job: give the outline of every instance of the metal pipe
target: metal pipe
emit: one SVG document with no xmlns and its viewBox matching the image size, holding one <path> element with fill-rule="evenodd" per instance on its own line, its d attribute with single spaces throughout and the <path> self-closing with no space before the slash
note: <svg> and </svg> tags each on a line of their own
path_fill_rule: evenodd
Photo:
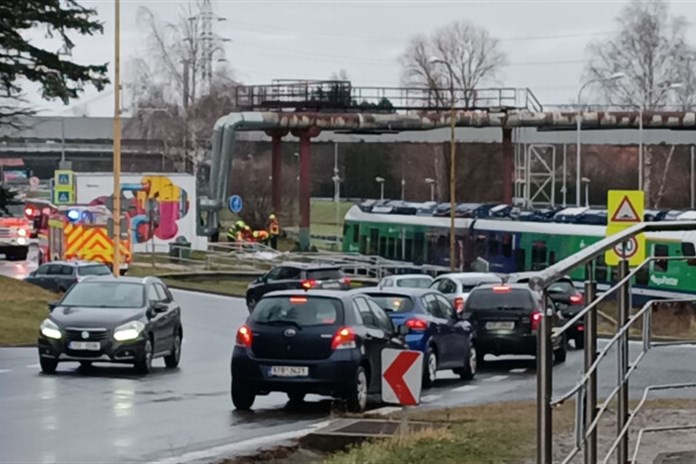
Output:
<svg viewBox="0 0 696 464">
<path fill-rule="evenodd" d="M 581 207 L 581 138 L 582 112 L 578 110 L 576 121 L 576 188 L 576 206 Z M 578 102 L 580 97 L 578 96 Z"/>
<path fill-rule="evenodd" d="M 629 342 L 628 331 L 625 331 L 621 336 L 619 343 L 618 356 L 618 375 L 619 389 L 617 401 L 617 432 L 620 434 L 624 428 L 629 418 L 629 400 L 628 379 L 626 375 L 628 371 L 628 358 Z M 630 307 L 630 282 L 626 282 L 620 289 L 618 297 L 618 307 L 617 330 L 626 325 L 629 319 Z M 628 437 L 625 435 L 620 439 L 617 451 L 617 464 L 625 464 L 628 460 Z M 619 278 L 623 280 L 629 273 L 629 264 L 628 260 L 621 260 L 619 263 Z"/>
<path fill-rule="evenodd" d="M 585 315 L 584 350 L 584 367 L 585 375 L 590 373 L 587 385 L 585 390 L 586 394 L 585 409 L 585 419 L 584 423 L 586 432 L 589 423 L 593 422 L 596 416 L 597 402 L 597 372 L 589 372 L 596 359 L 597 355 L 597 310 L 595 306 L 590 312 Z M 585 297 L 586 304 L 590 304 L 595 300 L 597 287 L 594 277 L 594 267 L 593 262 L 588 262 L 586 266 Z M 596 430 L 592 430 L 586 440 L 584 459 L 585 464 L 596 464 L 597 460 L 597 435 Z"/>
<path fill-rule="evenodd" d="M 696 192 L 695 177 L 694 177 L 696 165 L 696 157 L 695 148 L 692 144 L 690 151 L 690 205 L 693 210 L 696 206 Z"/>
<path fill-rule="evenodd" d="M 565 208 L 567 205 L 567 144 L 563 143 L 563 166 L 562 199 L 562 206 Z"/>
<path fill-rule="evenodd" d="M 537 464 L 552 464 L 552 409 L 551 405 L 552 389 L 552 371 L 553 357 L 551 333 L 551 328 L 553 321 L 553 310 L 545 310 L 537 336 L 537 452 Z M 547 302 L 547 296 L 544 291 L 543 301 Z"/>
<path fill-rule="evenodd" d="M 639 129 L 639 156 L 638 179 L 638 190 L 643 190 L 643 179 L 644 165 L 643 142 L 643 104 L 639 109 Z"/>
</svg>

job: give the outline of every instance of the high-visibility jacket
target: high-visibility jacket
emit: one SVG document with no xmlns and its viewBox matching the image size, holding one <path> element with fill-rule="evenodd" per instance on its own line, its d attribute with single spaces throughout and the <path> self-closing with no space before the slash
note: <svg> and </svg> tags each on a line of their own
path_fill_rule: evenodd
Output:
<svg viewBox="0 0 696 464">
<path fill-rule="evenodd" d="M 277 220 L 271 220 L 269 224 L 269 231 L 270 235 L 274 235 L 275 236 L 279 235 L 280 231 L 280 228 Z"/>
</svg>

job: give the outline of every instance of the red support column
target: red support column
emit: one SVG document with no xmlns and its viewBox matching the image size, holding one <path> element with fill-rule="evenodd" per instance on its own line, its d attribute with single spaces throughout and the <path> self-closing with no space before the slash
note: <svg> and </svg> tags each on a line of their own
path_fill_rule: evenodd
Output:
<svg viewBox="0 0 696 464">
<path fill-rule="evenodd" d="M 315 127 L 308 129 L 293 131 L 293 135 L 300 138 L 300 169 L 299 202 L 300 219 L 299 230 L 299 245 L 300 251 L 305 251 L 309 250 L 311 241 L 311 235 L 310 226 L 311 222 L 310 211 L 311 187 L 311 137 L 315 137 L 319 134 L 320 130 Z"/>
<path fill-rule="evenodd" d="M 272 131 L 267 131 L 266 134 L 272 137 L 272 166 L 271 171 L 272 183 L 271 187 L 272 191 L 272 205 L 275 214 L 280 213 L 282 209 L 282 137 L 288 134 L 288 130 L 276 130 Z"/>
<path fill-rule="evenodd" d="M 514 170 L 514 148 L 512 142 L 512 128 L 503 128 L 503 139 L 502 143 L 503 161 L 503 203 L 508 204 L 512 204 L 513 194 Z"/>
</svg>

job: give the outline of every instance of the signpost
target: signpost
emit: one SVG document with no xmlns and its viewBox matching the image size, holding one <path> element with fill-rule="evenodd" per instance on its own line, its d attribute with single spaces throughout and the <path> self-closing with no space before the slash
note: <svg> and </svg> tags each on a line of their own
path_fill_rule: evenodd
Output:
<svg viewBox="0 0 696 464">
<path fill-rule="evenodd" d="M 407 406 L 414 406 L 419 404 L 422 384 L 423 360 L 423 353 L 419 351 L 390 349 L 386 348 L 381 351 L 382 383 L 382 402 L 402 405 L 402 414 L 400 427 L 402 435 L 407 432 Z"/>
<path fill-rule="evenodd" d="M 243 201 L 240 195 L 233 195 L 229 197 L 228 202 L 228 207 L 231 212 L 235 214 L 237 214 L 242 211 L 243 207 Z"/>
<path fill-rule="evenodd" d="M 53 202 L 57 205 L 70 205 L 75 203 L 74 172 L 71 170 L 57 170 L 54 172 L 53 195 Z"/>
<path fill-rule="evenodd" d="M 608 192 L 608 221 L 606 231 L 606 237 L 610 236 L 636 224 L 643 222 L 644 212 L 644 191 L 623 191 L 613 190 Z M 617 266 L 622 259 L 628 260 L 630 266 L 639 266 L 646 258 L 646 242 L 644 234 L 640 234 L 604 253 L 606 265 Z"/>
</svg>

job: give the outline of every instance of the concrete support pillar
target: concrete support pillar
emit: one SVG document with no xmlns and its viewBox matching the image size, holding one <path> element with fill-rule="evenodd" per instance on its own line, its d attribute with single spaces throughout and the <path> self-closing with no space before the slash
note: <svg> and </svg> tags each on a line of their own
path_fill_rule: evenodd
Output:
<svg viewBox="0 0 696 464">
<path fill-rule="evenodd" d="M 512 128 L 503 128 L 503 138 L 502 142 L 503 160 L 503 203 L 508 204 L 512 204 L 513 194 L 514 170 L 514 147 L 512 141 Z"/>
<path fill-rule="evenodd" d="M 299 209 L 300 213 L 299 236 L 299 245 L 300 251 L 307 251 L 310 247 L 310 225 L 311 221 L 310 212 L 311 186 L 311 137 L 317 136 L 320 132 L 319 128 L 314 127 L 297 131 L 293 131 L 293 135 L 300 138 L 300 170 L 299 193 Z"/>
<path fill-rule="evenodd" d="M 288 130 L 275 130 L 273 131 L 267 131 L 266 134 L 272 138 L 272 164 L 271 171 L 272 183 L 271 187 L 272 191 L 272 203 L 273 209 L 276 214 L 280 213 L 282 209 L 282 137 L 288 134 Z"/>
</svg>

